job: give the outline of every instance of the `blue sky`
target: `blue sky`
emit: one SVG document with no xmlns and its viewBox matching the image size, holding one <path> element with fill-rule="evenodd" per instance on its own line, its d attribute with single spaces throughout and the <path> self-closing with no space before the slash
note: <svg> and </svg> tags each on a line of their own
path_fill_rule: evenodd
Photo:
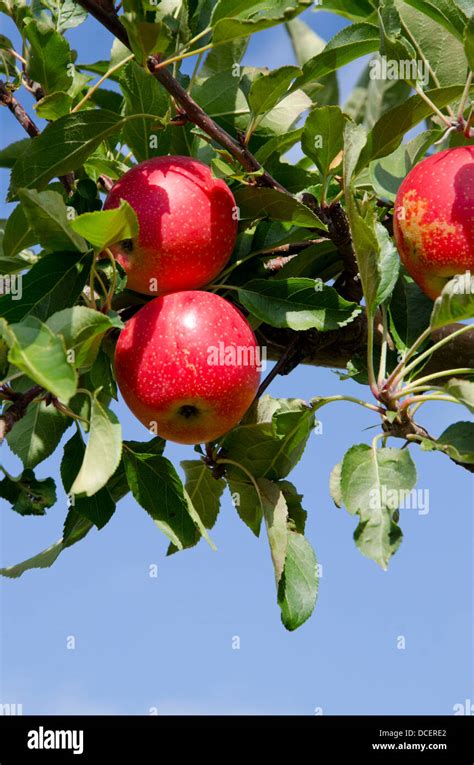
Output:
<svg viewBox="0 0 474 765">
<path fill-rule="evenodd" d="M 307 534 L 323 568 L 318 603 L 313 617 L 295 633 L 286 633 L 280 622 L 268 545 L 264 534 L 259 540 L 240 522 L 227 494 L 212 536 L 219 550 L 215 553 L 203 542 L 195 549 L 166 559 L 167 542 L 145 512 L 129 496 L 120 503 L 111 523 L 64 553 L 50 570 L 29 572 L 17 581 L 0 581 L 0 703 L 22 704 L 25 714 L 148 714 L 153 707 L 161 714 L 314 714 L 319 707 L 327 714 L 451 714 L 454 705 L 472 699 L 473 575 L 472 478 L 442 455 L 414 452 L 419 474 L 418 488 L 429 490 L 430 512 L 424 516 L 411 509 L 401 513 L 404 540 L 387 573 L 360 555 L 353 542 L 354 519 L 334 506 L 328 492 L 329 471 L 353 443 L 369 442 L 375 432 L 363 430 L 376 422 L 369 413 L 344 402 L 322 409 L 323 434 L 311 436 L 305 455 L 291 476 L 308 510 Z M 64 493 L 45 518 L 18 516 L 1 503 L 1 565 L 13 564 L 45 548 L 59 537 L 67 507 Z M 341 383 L 333 371 L 300 366 L 290 377 L 276 379 L 269 391 L 274 396 L 307 398 L 328 394 L 366 395 L 366 390 L 352 382 Z M 259 34 L 251 43 L 245 62 L 273 67 L 291 62 L 291 47 L 282 28 Z M 68 35 L 83 61 L 104 58 L 112 39 L 92 21 Z M 455 419 L 467 419 L 465 409 L 430 404 L 421 409 L 421 422 L 436 435 Z M 345 23 L 327 14 L 305 13 L 304 19 L 327 40 Z M 121 419 L 125 438 L 144 440 L 148 434 L 121 403 L 115 408 Z M 3 144 L 23 137 L 21 130 L 6 110 L 1 111 Z M 166 454 L 174 463 L 193 458 L 192 448 L 168 444 Z M 20 473 L 20 462 L 3 445 L 0 459 L 10 473 Z M 58 476 L 58 458 L 54 456 L 37 468 L 39 477 Z M 345 70 L 340 82 L 346 96 L 361 64 Z M 158 577 L 149 577 L 149 566 L 157 564 Z M 8 175 L 1 171 L 3 200 Z M 234 636 L 240 637 L 240 650 L 231 648 Z M 67 649 L 68 636 L 75 637 L 75 649 Z M 405 650 L 396 648 L 399 637 L 405 637 Z M 10 208 L 2 204 L 0 212 L 3 218 Z M 1 33 L 12 35 L 6 22 Z M 29 98 L 21 98 L 32 112 Z"/>
</svg>

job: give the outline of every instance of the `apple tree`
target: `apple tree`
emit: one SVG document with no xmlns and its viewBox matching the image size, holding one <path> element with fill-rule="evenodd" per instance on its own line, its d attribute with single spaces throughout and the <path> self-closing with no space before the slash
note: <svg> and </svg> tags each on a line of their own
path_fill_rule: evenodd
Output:
<svg viewBox="0 0 474 765">
<path fill-rule="evenodd" d="M 268 535 L 283 625 L 293 631 L 312 614 L 318 589 L 316 557 L 304 529 L 312 498 L 304 500 L 289 475 L 302 456 L 322 407 L 345 402 L 364 409 L 375 436 L 344 453 L 328 478 L 332 500 L 357 518 L 354 540 L 361 553 L 385 569 L 402 541 L 399 506 L 416 484 L 416 451 L 441 451 L 455 470 L 474 470 L 474 423 L 453 407 L 453 423 L 442 433 L 429 434 L 422 423 L 420 409 L 433 400 L 474 410 L 474 331 L 469 323 L 474 311 L 474 148 L 473 76 L 474 22 L 472 0 L 320 0 L 135 0 L 0 0 L 0 9 L 17 27 L 16 39 L 0 36 L 0 98 L 4 119 L 17 119 L 26 137 L 0 150 L 0 166 L 11 171 L 7 202 L 14 203 L 10 217 L 2 222 L 0 321 L 0 437 L 23 463 L 23 473 L 14 477 L 3 469 L 0 496 L 22 515 L 42 515 L 55 503 L 58 480 L 70 497 L 60 541 L 26 561 L 0 570 L 13 579 L 32 569 L 51 566 L 64 550 L 107 524 L 121 499 L 130 493 L 170 541 L 169 555 L 210 539 L 225 488 L 240 499 L 235 508 L 252 533 Z M 167 456 L 159 427 L 140 442 L 122 440 L 121 426 L 113 407 L 118 395 L 114 348 L 126 325 L 157 298 L 132 289 L 113 247 L 130 247 L 140 233 L 139 211 L 126 201 L 103 210 L 106 195 L 131 168 L 157 157 L 196 158 L 231 190 L 238 213 L 238 231 L 230 260 L 203 289 L 238 308 L 273 364 L 239 422 L 209 441 L 196 444 L 194 456 L 182 463 L 184 482 Z M 289 374 L 300 364 L 330 367 L 360 384 L 360 397 L 337 395 L 303 400 L 273 398 L 267 391 L 275 376 Z M 294 59 L 271 71 L 242 64 L 250 37 L 280 24 L 293 45 Z M 71 47 L 67 33 L 87 20 L 111 32 L 111 48 L 85 64 Z M 346 26 L 326 43 L 298 16 L 311 7 L 345 16 Z M 347 102 L 340 104 L 337 69 L 368 55 L 359 80 Z M 415 190 L 422 198 L 415 211 L 398 193 L 428 157 L 435 158 Z M 61 448 L 60 476 L 41 476 L 41 462 Z M 442 219 L 433 215 L 430 187 L 438 201 L 457 195 Z M 24 90 L 34 95 L 36 116 L 22 106 Z"/>
</svg>

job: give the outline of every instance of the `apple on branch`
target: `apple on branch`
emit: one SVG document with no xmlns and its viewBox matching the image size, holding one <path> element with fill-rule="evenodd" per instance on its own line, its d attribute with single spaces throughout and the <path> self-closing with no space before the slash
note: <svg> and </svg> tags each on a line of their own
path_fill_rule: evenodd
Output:
<svg viewBox="0 0 474 765">
<path fill-rule="evenodd" d="M 474 146 L 464 146 L 437 153 L 423 160 L 411 170 L 400 186 L 395 203 L 394 232 L 399 254 L 407 270 L 423 291 L 432 299 L 436 299 L 447 282 L 456 275 L 470 271 L 474 272 Z"/>
<path fill-rule="evenodd" d="M 240 311 L 229 302 L 213 293 L 201 291 L 182 291 L 155 298 L 138 311 L 127 323 L 119 338 L 115 353 L 115 364 L 117 381 L 124 400 L 134 414 L 145 426 L 164 438 L 180 443 L 195 444 L 217 439 L 237 424 L 251 404 L 258 389 L 260 378 L 260 350 L 251 327 Z"/>
<path fill-rule="evenodd" d="M 232 193 L 224 181 L 213 177 L 210 168 L 194 158 L 183 156 L 160 156 L 140 163 L 124 174 L 113 186 L 104 205 L 105 210 L 119 207 L 121 200 L 126 200 L 135 211 L 139 225 L 139 237 L 118 243 L 110 249 L 127 274 L 127 284 L 130 289 L 144 294 L 159 295 L 181 290 L 196 289 L 210 282 L 226 266 L 235 245 L 238 224 L 236 204 Z"/>
</svg>

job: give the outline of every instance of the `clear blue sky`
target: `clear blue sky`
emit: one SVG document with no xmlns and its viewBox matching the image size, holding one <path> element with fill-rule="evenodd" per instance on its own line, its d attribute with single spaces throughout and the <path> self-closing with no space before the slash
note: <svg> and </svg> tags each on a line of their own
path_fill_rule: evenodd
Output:
<svg viewBox="0 0 474 765">
<path fill-rule="evenodd" d="M 259 540 L 240 522 L 227 494 L 213 536 L 218 552 L 201 543 L 196 549 L 166 558 L 167 541 L 130 496 L 123 500 L 110 523 L 100 532 L 92 531 L 83 542 L 66 551 L 50 570 L 29 572 L 19 580 L 0 581 L 1 654 L 0 703 L 21 703 L 25 714 L 147 714 L 153 706 L 162 714 L 313 714 L 318 706 L 327 714 L 451 714 L 455 704 L 474 698 L 472 664 L 473 627 L 472 578 L 473 571 L 472 478 L 442 455 L 415 454 L 419 475 L 418 487 L 430 491 L 430 513 L 423 516 L 407 509 L 400 518 L 405 538 L 386 574 L 359 553 L 353 542 L 354 519 L 334 506 L 328 492 L 329 471 L 353 443 L 368 442 L 375 432 L 363 430 L 376 422 L 368 412 L 342 402 L 322 409 L 323 435 L 312 435 L 303 459 L 290 477 L 304 496 L 308 514 L 307 534 L 324 569 L 315 615 L 295 633 L 286 632 L 280 622 L 268 545 L 264 534 Z M 9 565 L 35 554 L 59 538 L 66 511 L 66 498 L 62 495 L 46 517 L 19 517 L 1 503 L 1 565 Z M 330 370 L 300 367 L 290 377 L 278 379 L 269 390 L 274 396 L 303 397 L 340 393 L 365 396 L 365 389 L 351 382 L 341 383 Z M 245 62 L 273 67 L 291 62 L 291 50 L 282 28 L 259 34 L 252 42 Z M 93 20 L 68 35 L 83 62 L 104 58 L 112 39 Z M 430 404 L 424 407 L 422 422 L 436 435 L 455 418 L 468 419 L 465 409 Z M 325 38 L 331 37 L 344 22 L 325 14 L 306 13 L 304 19 Z M 145 430 L 120 403 L 117 408 L 126 438 L 146 440 Z M 1 112 L 3 144 L 23 137 L 21 130 L 5 109 Z M 58 458 L 54 456 L 36 468 L 39 477 L 59 476 Z M 193 458 L 192 448 L 168 445 L 166 455 L 174 461 Z M 0 457 L 8 471 L 19 474 L 22 465 L 3 445 Z M 351 67 L 340 77 L 345 95 L 354 81 L 358 67 Z M 76 650 L 66 649 L 68 635 L 76 637 Z M 158 564 L 158 578 L 149 578 L 149 565 Z M 241 650 L 232 650 L 232 636 L 240 636 Z M 406 650 L 397 650 L 397 637 L 405 636 Z M 8 176 L 1 171 L 3 200 Z M 1 33 L 13 36 L 6 22 Z M 11 207 L 1 204 L 3 218 Z M 31 112 L 31 101 L 21 96 Z"/>
</svg>

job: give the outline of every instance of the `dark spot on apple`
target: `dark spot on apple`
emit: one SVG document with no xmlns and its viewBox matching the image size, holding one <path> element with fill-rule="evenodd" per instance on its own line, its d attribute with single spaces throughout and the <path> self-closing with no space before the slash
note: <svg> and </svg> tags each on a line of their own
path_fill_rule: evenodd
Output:
<svg viewBox="0 0 474 765">
<path fill-rule="evenodd" d="M 127 252 L 132 252 L 134 248 L 133 240 L 131 239 L 123 239 L 120 244 L 123 250 Z"/>
<path fill-rule="evenodd" d="M 178 411 L 180 415 L 187 419 L 198 416 L 200 411 L 193 405 L 182 405 Z"/>
</svg>

